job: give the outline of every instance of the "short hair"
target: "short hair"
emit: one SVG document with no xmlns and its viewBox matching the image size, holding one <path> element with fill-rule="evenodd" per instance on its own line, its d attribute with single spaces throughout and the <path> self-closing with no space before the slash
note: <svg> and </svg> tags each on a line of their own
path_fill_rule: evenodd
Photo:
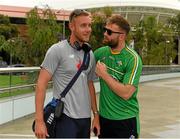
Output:
<svg viewBox="0 0 180 139">
<path fill-rule="evenodd" d="M 122 17 L 123 16 L 118 15 L 114 15 L 108 18 L 106 23 L 109 24 L 115 24 L 125 31 L 126 31 L 126 34 L 128 34 L 130 30 L 130 26 L 127 20 Z"/>
<path fill-rule="evenodd" d="M 75 17 L 82 16 L 90 16 L 91 14 L 85 10 L 81 9 L 76 9 L 72 11 L 69 17 L 69 22 L 73 22 L 72 21 Z"/>
</svg>

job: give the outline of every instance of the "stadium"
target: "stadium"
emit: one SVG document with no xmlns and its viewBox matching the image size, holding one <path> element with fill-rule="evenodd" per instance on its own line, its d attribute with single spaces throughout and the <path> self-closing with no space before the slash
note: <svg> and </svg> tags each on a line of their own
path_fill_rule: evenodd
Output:
<svg viewBox="0 0 180 139">
<path fill-rule="evenodd" d="M 142 19 L 147 16 L 156 16 L 159 22 L 160 21 L 165 22 L 167 18 L 168 17 L 172 17 L 176 15 L 180 10 L 180 1 L 178 0 L 164 0 L 152 1 L 148 0 L 144 1 L 140 0 L 113 0 L 109 2 L 110 1 L 104 0 L 97 0 L 99 1 L 90 0 L 86 2 L 83 2 L 79 0 L 72 4 L 71 1 L 64 1 L 59 2 L 58 0 L 53 1 L 47 0 L 45 1 L 41 1 L 41 4 L 37 3 L 40 1 L 34 1 L 34 3 L 28 4 L 28 2 L 25 2 L 21 4 L 21 2 L 17 3 L 2 1 L 0 3 L 0 14 L 4 14 L 9 16 L 12 17 L 17 17 L 22 18 L 24 17 L 23 12 L 27 12 L 28 10 L 29 9 L 35 6 L 42 8 L 43 8 L 43 5 L 48 5 L 51 9 L 55 9 L 57 11 L 61 11 L 65 10 L 70 11 L 73 9 L 80 8 L 86 9 L 93 8 L 99 8 L 107 6 L 111 6 L 115 8 L 115 13 L 119 13 L 125 17 L 133 23 Z M 62 18 L 59 20 L 63 20 Z M 13 12 L 14 14 L 10 13 Z M 60 13 L 63 14 L 63 12 Z"/>
</svg>

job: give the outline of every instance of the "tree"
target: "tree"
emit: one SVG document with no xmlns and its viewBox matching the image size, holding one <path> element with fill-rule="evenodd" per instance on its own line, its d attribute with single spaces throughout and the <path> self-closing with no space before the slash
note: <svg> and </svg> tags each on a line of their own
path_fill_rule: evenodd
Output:
<svg viewBox="0 0 180 139">
<path fill-rule="evenodd" d="M 179 54 L 180 49 L 180 11 L 177 15 L 169 19 L 169 22 L 170 26 L 174 32 L 176 46 L 176 50 L 177 48 Z M 175 60 L 179 65 L 180 62 L 178 57 L 180 56 L 178 55 L 177 55 Z"/>
<path fill-rule="evenodd" d="M 101 9 L 92 9 L 90 10 L 92 14 L 93 21 L 92 28 L 92 33 L 90 41 L 92 46 L 93 46 L 93 50 L 94 50 L 99 47 L 103 46 L 102 41 L 104 36 L 103 35 L 104 31 L 103 28 L 105 25 L 106 19 L 111 16 L 113 11 L 111 7 L 105 7 Z"/>
<path fill-rule="evenodd" d="M 10 23 L 10 20 L 8 16 L 0 15 L 0 54 L 2 58 L 3 56 L 3 60 L 8 62 L 9 64 L 10 59 L 10 55 L 11 55 L 9 50 L 10 50 L 11 45 L 9 45 L 10 40 L 13 38 L 18 36 L 18 31 L 17 26 Z"/>
<path fill-rule="evenodd" d="M 144 64 L 148 65 L 165 64 L 170 64 L 171 61 L 175 58 L 176 52 L 174 48 L 175 45 L 173 41 L 173 36 L 169 34 L 172 34 L 172 30 L 166 25 L 157 24 L 155 17 L 148 17 L 148 18 L 144 20 L 139 22 L 139 23 L 136 27 L 136 31 L 133 35 L 133 36 L 135 39 L 135 49 L 138 51 L 142 58 Z"/>
<path fill-rule="evenodd" d="M 23 62 L 23 52 L 22 54 L 23 49 L 23 47 L 22 49 L 24 43 L 23 43 L 21 38 L 19 37 L 13 37 L 15 38 L 11 38 L 4 42 L 2 46 L 1 44 L 1 49 L 8 53 L 9 54 L 8 63 L 11 64 L 16 63 Z"/>
<path fill-rule="evenodd" d="M 0 36 L 4 36 L 6 41 L 7 40 L 10 38 L 17 36 L 18 34 L 17 26 L 10 23 L 10 20 L 8 16 L 0 15 Z"/>
<path fill-rule="evenodd" d="M 169 19 L 169 23 L 171 26 L 171 27 L 174 31 L 174 32 L 178 34 L 179 37 L 180 35 L 180 11 L 176 16 Z"/>
<path fill-rule="evenodd" d="M 41 11 L 36 7 L 35 6 L 27 15 L 28 34 L 28 39 L 27 46 L 28 44 L 27 51 L 29 53 L 26 53 L 26 62 L 30 65 L 37 65 L 41 64 L 41 63 L 44 58 L 46 52 L 49 47 L 53 44 L 57 42 L 58 42 L 58 36 L 62 29 L 61 28 L 57 21 L 55 13 L 52 12 L 50 8 L 41 9 Z"/>
</svg>

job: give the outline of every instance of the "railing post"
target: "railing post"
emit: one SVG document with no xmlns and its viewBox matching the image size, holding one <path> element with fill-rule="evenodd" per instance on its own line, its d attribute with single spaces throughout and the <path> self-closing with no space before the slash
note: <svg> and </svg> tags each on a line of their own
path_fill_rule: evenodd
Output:
<svg viewBox="0 0 180 139">
<path fill-rule="evenodd" d="M 180 35 L 178 38 L 178 65 L 180 65 Z"/>
</svg>

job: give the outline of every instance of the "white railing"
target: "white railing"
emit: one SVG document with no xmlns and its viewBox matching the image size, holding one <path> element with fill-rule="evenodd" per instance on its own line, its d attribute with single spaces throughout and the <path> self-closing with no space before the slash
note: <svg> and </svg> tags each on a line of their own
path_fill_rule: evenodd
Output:
<svg viewBox="0 0 180 139">
<path fill-rule="evenodd" d="M 22 72 L 35 71 L 39 71 L 40 69 L 40 67 L 12 67 L 8 68 L 9 67 L 5 68 L 0 68 L 0 73 L 7 73 L 18 72 Z"/>
<path fill-rule="evenodd" d="M 9 83 L 9 87 L 4 87 L 0 88 L 0 93 L 1 93 L 4 91 L 10 90 L 9 91 L 16 89 L 20 89 L 23 88 L 32 87 L 36 85 L 35 83 L 22 85 L 12 86 L 11 87 L 12 82 L 11 79 L 12 73 L 23 72 L 21 73 L 28 72 L 35 72 L 40 70 L 40 67 L 11 67 L 9 68 L 0 68 L 0 75 L 3 74 L 8 74 L 9 72 L 10 79 Z M 142 75 L 150 75 L 166 73 L 179 73 L 180 71 L 180 65 L 145 65 L 144 64 L 143 69 Z M 1 80 L 0 82 L 2 82 Z M 50 83 L 52 83 L 51 81 Z"/>
</svg>

